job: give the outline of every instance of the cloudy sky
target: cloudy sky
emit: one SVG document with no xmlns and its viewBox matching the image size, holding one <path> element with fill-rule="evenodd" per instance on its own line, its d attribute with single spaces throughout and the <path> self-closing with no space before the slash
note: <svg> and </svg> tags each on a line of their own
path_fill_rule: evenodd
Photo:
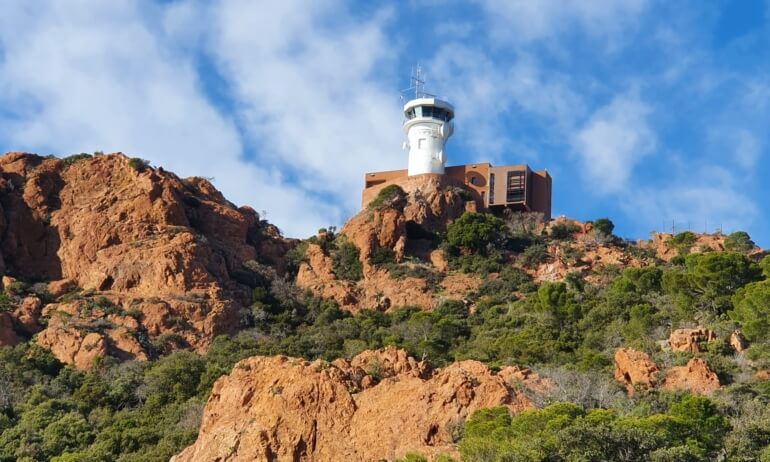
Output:
<svg viewBox="0 0 770 462">
<path fill-rule="evenodd" d="M 109 1 L 95 0 L 4 0 L 0 17 L 0 151 L 18 150 L 63 156 L 78 152 L 122 151 L 187 176 L 213 177 L 215 185 L 237 204 L 251 205 L 290 236 L 306 237 L 322 226 L 338 225 L 358 209 L 365 171 L 404 168 L 399 91 L 408 86 L 411 67 L 420 62 L 427 75 L 427 89 L 452 101 L 457 107 L 456 130 L 447 147 L 450 164 L 489 160 L 495 164 L 529 163 L 535 169 L 548 168 L 554 179 L 554 212 L 582 220 L 611 216 L 623 237 L 644 238 L 654 229 L 747 231 L 763 246 L 770 246 L 768 132 L 770 117 L 770 5 L 763 0 L 404 0 L 397 2 L 338 0 Z"/>
</svg>

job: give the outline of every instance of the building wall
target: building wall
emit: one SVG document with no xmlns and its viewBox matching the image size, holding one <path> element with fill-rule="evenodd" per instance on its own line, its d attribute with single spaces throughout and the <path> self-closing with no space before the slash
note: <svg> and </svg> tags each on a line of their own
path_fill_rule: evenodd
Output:
<svg viewBox="0 0 770 462">
<path fill-rule="evenodd" d="M 465 187 L 471 194 L 477 210 L 485 210 L 489 208 L 509 208 L 521 211 L 533 211 L 542 212 L 546 221 L 551 219 L 551 206 L 552 180 L 547 171 L 533 171 L 526 165 L 515 165 L 495 167 L 488 163 L 480 163 L 446 167 L 444 175 L 437 175 L 443 177 L 445 184 Z M 374 172 L 365 174 L 365 185 L 362 195 L 362 208 L 366 207 L 369 202 L 375 198 L 381 189 L 391 184 L 397 184 L 401 186 L 408 184 L 410 178 L 407 170 L 396 170 L 392 171 Z M 524 172 L 524 187 L 525 193 L 524 200 L 515 202 L 507 202 L 507 180 L 508 172 Z M 494 203 L 489 205 L 490 181 L 491 175 L 495 175 L 494 190 Z"/>
<path fill-rule="evenodd" d="M 532 186 L 531 190 L 532 194 L 530 208 L 534 211 L 538 211 L 543 213 L 546 220 L 550 220 L 551 216 L 552 198 L 552 179 L 550 175 L 547 171 L 544 170 L 540 171 L 534 171 L 531 176 L 532 182 Z"/>
</svg>

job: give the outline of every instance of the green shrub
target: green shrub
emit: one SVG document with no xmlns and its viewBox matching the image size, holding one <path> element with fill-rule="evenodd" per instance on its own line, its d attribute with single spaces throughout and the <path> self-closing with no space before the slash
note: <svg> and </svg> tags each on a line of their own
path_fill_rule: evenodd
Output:
<svg viewBox="0 0 770 462">
<path fill-rule="evenodd" d="M 573 222 L 561 222 L 554 224 L 551 228 L 550 235 L 553 239 L 560 240 L 565 240 L 572 239 L 573 235 L 581 230 L 580 226 Z"/>
<path fill-rule="evenodd" d="M 128 165 L 136 171 L 141 172 L 145 170 L 149 167 L 149 161 L 141 158 L 134 157 L 129 159 L 128 160 Z"/>
<path fill-rule="evenodd" d="M 689 253 L 692 247 L 697 240 L 697 236 L 693 232 L 689 231 L 684 231 L 673 236 L 668 240 L 666 242 L 666 246 L 670 249 L 678 250 L 677 251 L 679 255 L 685 255 Z"/>
<path fill-rule="evenodd" d="M 603 233 L 608 236 L 612 236 L 615 226 L 613 222 L 608 218 L 599 218 L 593 222 L 593 228 Z"/>
<path fill-rule="evenodd" d="M 79 153 L 81 154 L 76 154 L 68 156 L 62 159 L 65 166 L 66 167 L 70 166 L 82 160 L 89 159 L 93 156 L 86 153 Z"/>
<path fill-rule="evenodd" d="M 393 208 L 401 211 L 406 206 L 408 194 L 398 185 L 388 185 L 380 190 L 378 194 L 367 206 L 368 210 L 380 210 L 386 208 Z"/>
<path fill-rule="evenodd" d="M 738 231 L 730 234 L 725 240 L 725 250 L 734 252 L 745 253 L 754 249 L 756 245 L 749 236 L 749 234 L 743 231 Z"/>
<path fill-rule="evenodd" d="M 548 260 L 549 256 L 547 245 L 542 242 L 536 242 L 526 248 L 520 257 L 522 264 L 529 268 L 535 268 Z"/>
<path fill-rule="evenodd" d="M 369 259 L 370 263 L 374 265 L 379 266 L 390 264 L 395 262 L 395 253 L 393 249 L 386 247 L 377 247 L 370 255 Z"/>
<path fill-rule="evenodd" d="M 487 255 L 489 246 L 500 245 L 504 239 L 508 237 L 508 228 L 502 220 L 488 213 L 465 212 L 462 216 L 447 226 L 447 243 L 452 246 L 461 248 Z"/>
<path fill-rule="evenodd" d="M 336 250 L 332 253 L 333 271 L 337 277 L 344 280 L 357 281 L 363 277 L 363 268 L 359 259 L 360 255 L 359 249 L 354 244 L 344 241 L 336 245 Z"/>
</svg>

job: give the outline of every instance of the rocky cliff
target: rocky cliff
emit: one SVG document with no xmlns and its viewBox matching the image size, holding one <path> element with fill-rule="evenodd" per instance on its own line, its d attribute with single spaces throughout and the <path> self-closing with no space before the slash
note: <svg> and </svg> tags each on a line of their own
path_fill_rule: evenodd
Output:
<svg viewBox="0 0 770 462">
<path fill-rule="evenodd" d="M 36 334 L 37 343 L 52 350 L 60 360 L 88 368 L 94 358 L 109 354 L 122 359 L 144 359 L 153 353 L 152 341 L 161 340 L 155 349 L 178 348 L 204 349 L 214 336 L 238 330 L 242 311 L 249 302 L 249 279 L 254 277 L 243 264 L 263 259 L 277 265 L 288 244 L 249 207 L 234 207 L 204 178 L 181 179 L 173 174 L 120 154 L 70 157 L 65 160 L 22 153 L 8 153 L 0 158 L 0 271 L 6 275 L 3 288 L 16 306 L 5 328 L 5 344 Z"/>
<path fill-rule="evenodd" d="M 403 350 L 389 349 L 363 352 L 350 361 L 312 362 L 286 357 L 253 357 L 238 363 L 230 374 L 217 381 L 206 405 L 198 441 L 171 460 L 178 462 L 211 460 L 248 461 L 292 460 L 297 461 L 369 461 L 398 458 L 415 451 L 430 456 L 456 453 L 455 445 L 466 417 L 476 409 L 502 405 L 515 412 L 532 407 L 522 390 L 541 387 L 540 379 L 523 369 L 508 367 L 496 373 L 478 361 L 462 361 L 441 369 L 431 370 L 426 363 L 409 358 Z"/>
</svg>

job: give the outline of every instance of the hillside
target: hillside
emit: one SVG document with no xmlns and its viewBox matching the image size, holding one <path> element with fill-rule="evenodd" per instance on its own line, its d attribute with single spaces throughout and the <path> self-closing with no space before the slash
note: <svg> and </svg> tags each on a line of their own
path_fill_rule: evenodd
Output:
<svg viewBox="0 0 770 462">
<path fill-rule="evenodd" d="M 654 234 L 649 241 L 629 242 L 614 236 L 610 219 L 581 223 L 560 217 L 544 226 L 535 214 L 490 215 L 476 212 L 466 191 L 431 177 L 415 177 L 402 188 L 388 188 L 340 229 L 324 229 L 305 241 L 288 240 L 250 208 L 233 206 L 204 178 L 184 178 L 120 154 L 54 158 L 12 152 L 0 158 L 0 244 L 3 293 L 0 303 L 0 460 L 117 461 L 281 460 L 601 461 L 764 460 L 770 456 L 770 258 L 745 235 Z"/>
</svg>

